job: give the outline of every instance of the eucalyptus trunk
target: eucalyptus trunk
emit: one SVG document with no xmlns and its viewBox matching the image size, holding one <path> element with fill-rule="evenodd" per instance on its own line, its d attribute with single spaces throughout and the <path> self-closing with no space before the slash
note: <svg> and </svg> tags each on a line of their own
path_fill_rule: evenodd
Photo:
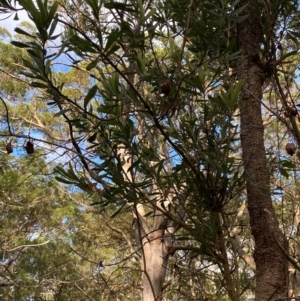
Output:
<svg viewBox="0 0 300 301">
<path fill-rule="evenodd" d="M 255 248 L 254 257 L 256 265 L 256 280 L 255 301 L 274 300 L 286 300 L 288 291 L 287 274 L 287 264 L 284 253 L 280 249 L 288 250 L 288 245 L 284 235 L 279 228 L 279 224 L 272 205 L 270 187 L 270 174 L 268 170 L 264 144 L 264 130 L 261 109 L 261 103 L 265 74 L 260 61 L 259 39 L 263 36 L 262 29 L 259 18 L 263 9 L 262 1 L 253 0 L 242 0 L 240 4 L 242 6 L 246 5 L 244 13 L 248 16 L 246 20 L 240 23 L 238 27 L 238 35 L 241 57 L 238 62 L 238 78 L 243 81 L 242 95 L 240 102 L 241 132 L 241 141 L 243 156 L 243 161 L 247 184 L 247 195 L 251 229 L 255 243 Z"/>
<path fill-rule="evenodd" d="M 168 254 L 167 250 L 168 240 L 164 235 L 165 231 L 164 229 L 159 229 L 154 231 L 150 231 L 145 237 L 141 239 L 142 243 L 142 256 L 141 265 L 143 273 L 142 279 L 143 289 L 143 301 L 158 301 L 162 300 L 163 285 L 165 278 L 168 259 Z"/>
</svg>

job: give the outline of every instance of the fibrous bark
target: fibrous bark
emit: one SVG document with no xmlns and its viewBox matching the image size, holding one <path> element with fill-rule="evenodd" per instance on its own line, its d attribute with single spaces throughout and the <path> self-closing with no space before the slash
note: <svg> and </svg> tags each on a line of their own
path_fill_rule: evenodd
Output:
<svg viewBox="0 0 300 301">
<path fill-rule="evenodd" d="M 241 0 L 241 6 L 247 5 L 244 12 L 248 16 L 247 19 L 240 23 L 238 27 L 238 32 L 239 46 L 241 53 L 241 57 L 238 62 L 238 78 L 243 81 L 242 94 L 240 102 L 241 126 L 241 142 L 243 154 L 243 161 L 247 184 L 247 195 L 251 229 L 255 243 L 255 248 L 254 257 L 256 265 L 256 281 L 255 300 L 259 301 L 270 300 L 286 300 L 288 288 L 287 281 L 287 263 L 284 255 L 278 246 L 278 240 L 285 250 L 288 250 L 287 242 L 279 227 L 272 204 L 270 189 L 270 175 L 267 168 L 267 162 L 264 144 L 264 130 L 261 111 L 262 89 L 265 75 L 260 63 L 259 50 L 259 39 L 262 35 L 262 24 L 258 21 L 263 9 L 262 1 L 252 0 Z M 267 215 L 267 211 L 271 218 L 272 225 L 270 225 L 270 220 Z M 274 237 L 278 238 L 277 242 Z"/>
</svg>

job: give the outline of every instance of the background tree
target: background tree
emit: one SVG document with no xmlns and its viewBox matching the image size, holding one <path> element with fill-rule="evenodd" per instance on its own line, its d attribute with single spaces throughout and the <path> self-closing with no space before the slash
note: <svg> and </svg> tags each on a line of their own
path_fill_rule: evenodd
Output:
<svg viewBox="0 0 300 301">
<path fill-rule="evenodd" d="M 191 1 L 187 3 L 175 1 L 153 1 L 103 2 L 93 1 L 65 3 L 34 2 L 26 0 L 18 2 L 29 13 L 38 33 L 23 29 L 16 30 L 27 39 L 14 41 L 13 45 L 27 49 L 28 57 L 23 56 L 23 65 L 25 69 L 19 79 L 28 79 L 36 94 L 33 102 L 40 113 L 29 113 L 37 120 L 43 119 L 44 100 L 49 98 L 48 105 L 52 125 L 47 119 L 40 123 L 19 112 L 20 119 L 52 139 L 45 140 L 68 155 L 69 166 L 57 166 L 58 179 L 64 183 L 76 185 L 97 199 L 94 205 L 109 211 L 114 206 L 116 210 L 111 216 L 123 216 L 134 228 L 127 243 L 141 266 L 144 300 L 160 300 L 164 294 L 170 298 L 175 295 L 184 298 L 229 298 L 233 300 L 248 299 L 253 290 L 251 283 L 254 270 L 256 278 L 255 299 L 260 300 L 287 299 L 287 261 L 296 262 L 288 253 L 286 231 L 282 234 L 274 207 L 278 170 L 286 177 L 295 165 L 289 161 L 266 156 L 262 112 L 272 106 L 272 93 L 263 95 L 263 91 L 273 89 L 282 102 L 272 113 L 282 124 L 275 135 L 280 136 L 285 126 L 297 143 L 297 110 L 291 90 L 294 68 L 286 72 L 287 58 L 294 54 L 296 31 L 298 2 L 277 1 L 273 3 L 254 1 L 229 2 L 225 1 Z M 254 263 L 251 253 L 253 244 L 244 223 L 248 224 L 245 206 L 246 197 L 248 202 L 251 229 L 255 243 Z M 70 67 L 67 73 L 57 72 L 58 59 Z M 14 10 L 9 1 L 1 1 L 4 12 Z M 202 277 L 208 279 L 205 286 L 193 284 Z M 286 94 L 281 85 L 281 75 L 288 84 Z M 60 132 L 59 138 L 47 129 L 51 126 Z M 179 280 L 191 283 L 190 289 L 181 286 Z M 63 32 L 59 38 L 55 31 L 59 23 Z M 274 148 L 279 153 L 282 148 L 279 142 Z M 275 175 L 271 181 L 267 166 Z M 25 138 L 42 140 L 31 134 Z M 247 198 L 244 190 L 244 177 L 246 182 Z M 190 272 L 183 276 L 182 269 Z M 282 48 L 285 42 L 288 50 Z M 6 113 L 13 108 L 6 107 Z M 9 132 L 9 136 L 19 136 Z"/>
</svg>

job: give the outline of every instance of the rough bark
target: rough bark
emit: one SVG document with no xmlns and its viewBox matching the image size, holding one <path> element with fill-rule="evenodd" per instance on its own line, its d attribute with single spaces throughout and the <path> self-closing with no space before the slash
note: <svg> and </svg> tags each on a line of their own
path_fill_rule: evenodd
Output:
<svg viewBox="0 0 300 301">
<path fill-rule="evenodd" d="M 288 290 L 287 279 L 287 263 L 284 255 L 273 237 L 277 237 L 284 249 L 288 251 L 288 246 L 285 238 L 279 227 L 272 204 L 270 190 L 270 175 L 267 169 L 267 163 L 264 144 L 264 130 L 261 112 L 262 86 L 265 76 L 259 60 L 259 39 L 262 35 L 261 28 L 259 21 L 259 16 L 263 8 L 260 1 L 254 0 L 242 0 L 241 5 L 247 5 L 244 12 L 249 16 L 246 20 L 239 24 L 238 29 L 239 46 L 241 53 L 241 57 L 238 63 L 238 73 L 239 79 L 243 80 L 242 96 L 240 102 L 241 126 L 241 141 L 243 156 L 244 167 L 247 183 L 248 210 L 249 210 L 251 230 L 255 241 L 255 248 L 254 257 L 256 265 L 256 281 L 255 300 L 260 301 L 269 300 L 286 300 Z M 269 212 L 272 218 L 271 220 L 273 224 L 270 227 L 270 220 L 265 212 Z"/>
</svg>

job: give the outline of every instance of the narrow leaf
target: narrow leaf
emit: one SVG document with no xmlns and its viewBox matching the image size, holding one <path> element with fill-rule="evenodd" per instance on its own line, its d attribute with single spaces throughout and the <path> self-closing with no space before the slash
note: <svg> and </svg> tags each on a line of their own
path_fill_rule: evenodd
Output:
<svg viewBox="0 0 300 301">
<path fill-rule="evenodd" d="M 119 214 L 124 207 L 127 203 L 126 201 L 123 201 L 121 205 L 111 216 L 111 218 L 112 218 Z"/>
<path fill-rule="evenodd" d="M 87 95 L 85 96 L 84 101 L 84 108 L 86 109 L 87 106 L 90 101 L 95 95 L 98 89 L 97 85 L 94 85 L 89 91 Z"/>
</svg>

